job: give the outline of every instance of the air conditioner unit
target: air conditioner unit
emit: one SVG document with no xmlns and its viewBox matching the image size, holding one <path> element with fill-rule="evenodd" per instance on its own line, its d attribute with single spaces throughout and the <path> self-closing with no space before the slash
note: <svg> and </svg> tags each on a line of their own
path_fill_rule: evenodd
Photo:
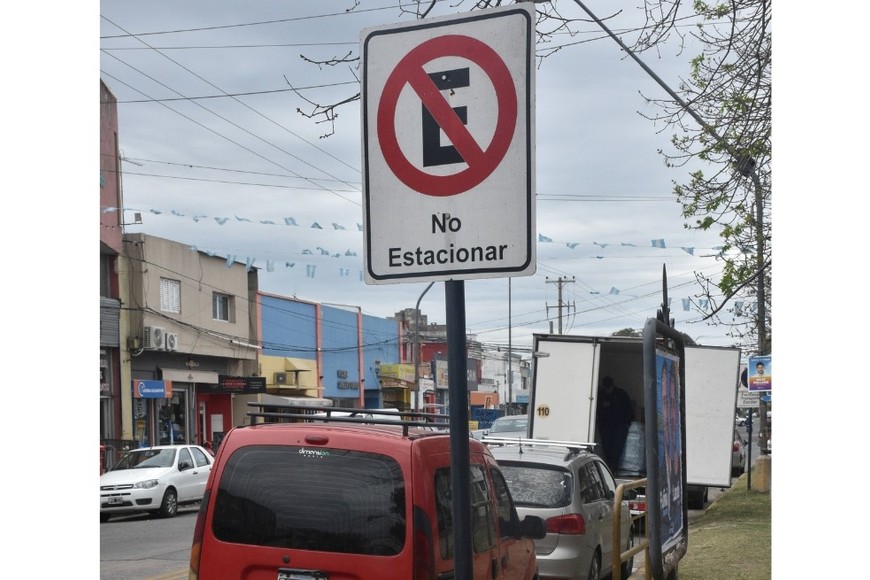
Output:
<svg viewBox="0 0 870 580">
<path fill-rule="evenodd" d="M 178 333 L 167 333 L 165 336 L 165 347 L 167 351 L 176 351 L 178 348 Z"/>
<path fill-rule="evenodd" d="M 274 372 L 274 383 L 281 385 L 287 384 L 287 372 Z"/>
<path fill-rule="evenodd" d="M 144 348 L 149 349 L 159 349 L 161 350 L 165 348 L 165 339 L 166 335 L 164 327 L 148 326 L 144 327 Z"/>
</svg>

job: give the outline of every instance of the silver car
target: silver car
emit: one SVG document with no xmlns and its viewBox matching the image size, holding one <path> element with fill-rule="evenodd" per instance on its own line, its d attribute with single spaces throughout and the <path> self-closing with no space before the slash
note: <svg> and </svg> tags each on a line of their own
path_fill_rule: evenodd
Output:
<svg viewBox="0 0 870 580">
<path fill-rule="evenodd" d="M 490 428 L 485 434 L 489 436 L 502 437 L 523 438 L 527 438 L 528 416 L 524 415 L 506 415 L 495 419 Z"/>
<path fill-rule="evenodd" d="M 528 439 L 520 444 L 491 445 L 491 450 L 502 470 L 520 516 L 535 515 L 545 520 L 547 536 L 534 542 L 541 578 L 553 577 L 576 580 L 597 580 L 610 574 L 612 570 L 614 500 L 616 484 L 610 471 L 602 459 L 580 444 L 576 447 Z M 634 545 L 629 509 L 626 500 L 621 511 L 621 535 L 623 545 L 614 549 L 624 552 Z M 633 558 L 623 563 L 620 570 L 622 579 L 632 575 Z"/>
</svg>

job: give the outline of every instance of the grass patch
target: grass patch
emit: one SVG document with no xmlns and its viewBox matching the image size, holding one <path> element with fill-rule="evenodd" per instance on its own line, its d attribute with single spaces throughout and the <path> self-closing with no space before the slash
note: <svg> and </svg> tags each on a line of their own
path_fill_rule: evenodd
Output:
<svg viewBox="0 0 870 580">
<path fill-rule="evenodd" d="M 744 473 L 731 488 L 712 504 L 689 527 L 688 551 L 678 565 L 678 580 L 769 580 L 771 576 L 771 494 L 747 489 L 747 477 Z"/>
</svg>

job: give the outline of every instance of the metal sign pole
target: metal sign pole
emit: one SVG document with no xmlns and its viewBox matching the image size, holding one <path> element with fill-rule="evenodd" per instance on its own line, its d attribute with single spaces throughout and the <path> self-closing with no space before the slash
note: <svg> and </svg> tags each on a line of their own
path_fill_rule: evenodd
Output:
<svg viewBox="0 0 870 580">
<path fill-rule="evenodd" d="M 461 579 L 473 578 L 472 555 L 470 480 L 470 461 L 468 419 L 467 367 L 464 280 L 445 281 L 445 298 L 448 350 L 449 414 L 451 462 L 452 508 L 455 563 L 455 577 Z"/>
</svg>

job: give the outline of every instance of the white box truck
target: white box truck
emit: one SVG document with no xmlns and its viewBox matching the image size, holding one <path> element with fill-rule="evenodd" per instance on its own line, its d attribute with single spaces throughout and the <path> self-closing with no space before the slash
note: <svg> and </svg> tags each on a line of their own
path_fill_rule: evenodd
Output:
<svg viewBox="0 0 870 580">
<path fill-rule="evenodd" d="M 643 343 L 642 338 L 535 334 L 533 350 L 534 364 L 529 403 L 529 434 L 531 438 L 600 443 L 599 426 L 596 421 L 598 388 L 603 378 L 608 376 L 630 396 L 633 410 L 633 419 L 627 447 L 633 434 L 644 434 Z M 707 502 L 707 487 L 729 487 L 731 483 L 731 458 L 741 351 L 737 348 L 685 345 L 686 465 L 687 507 L 699 510 Z M 636 479 L 645 477 L 645 460 L 632 461 L 623 455 L 622 465 L 640 465 L 639 469 L 626 471 L 618 465 L 610 465 L 617 479 Z"/>
</svg>

